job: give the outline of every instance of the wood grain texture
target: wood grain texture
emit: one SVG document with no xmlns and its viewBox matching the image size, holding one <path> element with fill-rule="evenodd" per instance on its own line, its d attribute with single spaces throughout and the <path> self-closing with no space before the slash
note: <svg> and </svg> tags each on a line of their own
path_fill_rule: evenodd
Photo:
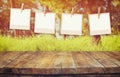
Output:
<svg viewBox="0 0 120 77">
<path fill-rule="evenodd" d="M 23 52 L 15 53 L 17 52 L 7 52 L 6 54 L 2 54 L 0 58 L 0 68 L 3 68 L 4 67 L 15 59 L 23 54 Z"/>
<path fill-rule="evenodd" d="M 103 52 L 105 53 L 109 56 L 113 58 L 118 60 L 119 62 L 120 60 L 120 52 Z"/>
<path fill-rule="evenodd" d="M 115 59 L 113 58 L 115 57 L 111 57 L 103 52 L 91 52 L 93 53 L 88 53 L 95 58 L 98 62 L 104 66 L 104 72 L 107 73 L 120 73 L 120 66 L 119 65 L 120 61 L 119 61 Z"/>
<path fill-rule="evenodd" d="M 53 60 L 51 68 L 52 67 L 53 69 L 53 66 L 56 70 L 57 68 L 56 73 L 57 75 L 57 73 L 61 74 L 71 74 L 71 73 L 75 74 L 77 72 L 75 71 L 76 67 L 74 61 L 72 57 L 72 54 L 71 53 L 63 52 L 59 52 L 58 54 L 57 52 Z M 59 72 L 57 72 L 57 71 L 58 71 Z M 53 73 L 54 73 L 54 72 L 53 71 Z"/>
<path fill-rule="evenodd" d="M 113 74 L 120 74 L 120 52 L 0 52 L 0 74 L 11 74 L 28 75 L 72 75 L 90 75 L 92 76 L 96 74 L 102 75 L 106 74 L 111 76 Z"/>
<path fill-rule="evenodd" d="M 77 53 L 73 53 L 73 57 L 76 64 L 77 70 L 77 72 L 78 74 L 83 73 L 103 73 L 103 67 L 98 61 L 91 57 L 89 56 L 91 55 L 87 55 L 83 52 L 79 52 L 81 53 L 78 52 Z"/>
</svg>

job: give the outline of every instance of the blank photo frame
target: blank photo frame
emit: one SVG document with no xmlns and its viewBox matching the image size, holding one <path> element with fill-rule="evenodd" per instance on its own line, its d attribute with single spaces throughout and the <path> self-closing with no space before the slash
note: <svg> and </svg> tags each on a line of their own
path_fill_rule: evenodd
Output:
<svg viewBox="0 0 120 77">
<path fill-rule="evenodd" d="M 10 29 L 15 29 L 26 30 L 30 30 L 30 9 L 25 9 L 23 10 L 15 8 L 12 8 L 10 11 Z"/>
<path fill-rule="evenodd" d="M 41 13 L 36 13 L 35 16 L 35 25 L 34 32 L 37 33 L 45 33 L 54 34 L 55 32 L 55 14 L 53 13 L 45 13 L 47 14 Z"/>
<path fill-rule="evenodd" d="M 84 15 L 80 14 L 73 14 L 75 15 L 67 14 L 62 14 L 62 19 L 61 30 L 61 34 L 74 35 L 82 35 L 82 16 Z"/>
<path fill-rule="evenodd" d="M 110 14 L 108 13 L 101 13 L 99 18 L 98 19 L 98 14 L 90 14 L 89 16 L 90 30 L 90 35 L 100 35 L 107 34 L 111 34 L 111 29 L 110 18 Z"/>
</svg>

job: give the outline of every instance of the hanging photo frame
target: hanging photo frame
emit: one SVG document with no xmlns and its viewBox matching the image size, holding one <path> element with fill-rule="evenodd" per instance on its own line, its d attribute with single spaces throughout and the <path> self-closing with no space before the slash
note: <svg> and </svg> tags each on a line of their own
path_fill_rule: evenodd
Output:
<svg viewBox="0 0 120 77">
<path fill-rule="evenodd" d="M 11 8 L 10 13 L 10 29 L 14 29 L 25 30 L 30 30 L 30 9 L 25 9 L 23 10 L 15 8 Z"/>
<path fill-rule="evenodd" d="M 89 18 L 90 28 L 90 35 L 98 35 L 111 34 L 111 30 L 110 17 L 110 13 L 101 13 L 99 17 L 98 18 L 98 14 L 89 14 Z"/>
<path fill-rule="evenodd" d="M 74 35 L 82 35 L 82 14 L 76 14 L 72 15 L 70 14 L 62 14 L 62 18 L 61 27 L 61 34 Z"/>
<path fill-rule="evenodd" d="M 37 33 L 41 33 L 54 34 L 55 32 L 55 14 L 53 13 L 45 13 L 47 14 L 41 13 L 35 13 L 35 25 L 34 32 Z"/>
</svg>

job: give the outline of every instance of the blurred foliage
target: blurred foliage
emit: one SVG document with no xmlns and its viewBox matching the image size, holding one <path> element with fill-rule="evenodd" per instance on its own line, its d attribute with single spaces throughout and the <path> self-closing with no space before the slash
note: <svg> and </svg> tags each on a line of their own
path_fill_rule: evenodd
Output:
<svg viewBox="0 0 120 77">
<path fill-rule="evenodd" d="M 114 34 L 118 34 L 120 31 L 120 0 L 93 0 L 95 1 L 91 0 L 38 0 L 43 7 L 46 6 L 53 12 L 57 13 L 55 14 L 60 14 L 64 12 L 71 13 L 72 8 L 74 8 L 74 13 L 81 13 L 86 14 L 93 13 L 97 13 L 97 11 L 98 7 L 99 7 L 103 8 L 101 10 L 101 12 L 110 12 L 111 14 L 111 20 L 112 30 Z M 84 28 L 83 34 L 88 34 L 89 31 L 88 27 L 89 29 L 88 25 L 88 22 L 85 21 L 89 21 L 87 19 L 87 16 L 84 15 L 85 18 L 83 18 L 83 30 Z M 34 2 L 35 1 L 37 0 L 30 0 Z M 59 18 L 61 17 L 59 16 L 58 16 Z M 22 1 L 24 0 L 20 0 Z"/>
<path fill-rule="evenodd" d="M 34 12 L 33 9 L 37 9 L 40 10 L 37 8 L 41 7 L 42 8 L 47 7 L 47 12 L 52 12 L 56 13 L 58 19 L 62 18 L 61 17 L 61 13 L 68 12 L 66 13 L 71 13 L 72 8 L 74 8 L 74 13 L 80 13 L 85 14 L 84 17 L 86 18 L 83 18 L 83 22 L 84 34 L 89 34 L 88 25 L 87 14 L 92 13 L 97 13 L 97 10 L 99 6 L 102 7 L 101 12 L 110 12 L 111 14 L 111 20 L 112 30 L 114 34 L 118 34 L 120 31 L 120 0 L 93 0 L 95 1 L 91 0 L 0 0 L 0 33 L 2 29 L 3 30 L 6 31 L 6 29 L 9 33 L 9 17 L 11 5 L 13 8 L 19 8 L 21 7 L 21 3 L 25 3 L 24 8 L 28 8 L 33 10 L 31 11 Z M 32 14 L 32 17 L 34 17 L 34 14 Z M 12 2 L 12 5 L 11 4 Z"/>
<path fill-rule="evenodd" d="M 120 0 L 0 0 L 0 51 L 5 51 L 3 50 L 10 51 L 84 51 L 88 50 L 97 51 L 115 51 L 120 50 L 120 43 L 119 38 L 120 40 L 120 35 L 116 36 L 112 35 L 108 36 L 102 36 L 102 46 L 94 46 L 96 47 L 91 46 L 90 41 L 90 36 L 88 36 L 78 37 L 71 40 L 72 39 L 65 39 L 67 40 L 61 39 L 63 40 L 58 40 L 52 36 L 47 36 L 39 37 L 38 35 L 38 38 L 34 37 L 33 33 L 34 33 L 34 23 L 31 23 L 31 30 L 29 31 L 13 30 L 9 30 L 10 11 L 10 8 L 19 8 L 21 7 L 21 3 L 24 3 L 24 9 L 30 9 L 32 10 L 31 17 L 31 22 L 34 22 L 34 13 L 36 10 L 40 10 L 43 12 L 44 7 L 47 7 L 46 11 L 48 12 L 52 12 L 56 13 L 56 19 L 60 19 L 61 17 L 61 13 L 71 13 L 72 8 L 74 8 L 74 13 L 83 14 L 83 23 L 82 21 L 83 27 L 83 34 L 85 35 L 89 35 L 89 25 L 88 14 L 94 13 L 98 13 L 97 12 L 98 7 L 101 7 L 101 13 L 104 12 L 110 12 L 111 16 L 111 22 L 113 34 L 117 34 L 120 33 Z M 1 36 L 1 34 L 4 35 L 17 35 L 17 33 L 23 35 L 23 37 L 30 34 L 33 35 L 33 37 L 27 38 L 26 37 L 21 39 L 22 38 L 18 38 L 6 37 Z M 47 42 L 48 44 L 45 43 Z M 27 35 L 24 35 L 25 34 Z M 50 40 L 52 41 L 49 41 Z"/>
<path fill-rule="evenodd" d="M 91 45 L 90 38 L 92 37 L 88 36 L 82 36 L 81 38 L 81 36 L 71 39 L 65 39 L 67 40 L 63 39 L 59 40 L 51 35 L 43 35 L 35 37 L 31 37 L 27 38 L 29 37 L 20 38 L 16 37 L 17 38 L 10 37 L 6 37 L 0 36 L 0 52 L 5 51 L 34 51 L 32 52 L 37 51 L 41 51 L 45 52 L 46 50 L 46 52 L 50 51 L 55 52 L 53 51 L 62 52 L 69 52 L 73 51 L 71 52 L 86 51 L 120 51 L 120 35 L 115 35 L 105 36 L 101 36 L 102 40 L 101 39 L 102 43 L 103 44 L 96 46 L 98 45 Z"/>
</svg>

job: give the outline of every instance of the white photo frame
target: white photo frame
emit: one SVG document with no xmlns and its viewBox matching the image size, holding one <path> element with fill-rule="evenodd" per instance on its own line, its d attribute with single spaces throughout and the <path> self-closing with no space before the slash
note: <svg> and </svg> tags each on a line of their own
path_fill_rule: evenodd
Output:
<svg viewBox="0 0 120 77">
<path fill-rule="evenodd" d="M 98 19 L 98 14 L 89 14 L 89 18 L 90 28 L 90 35 L 98 35 L 111 34 L 111 30 L 110 17 L 110 13 L 101 13 L 99 18 Z"/>
<path fill-rule="evenodd" d="M 82 16 L 84 15 L 80 14 L 73 14 L 75 15 L 68 14 L 64 14 L 63 12 L 62 17 L 61 30 L 61 34 L 74 35 L 82 35 Z"/>
<path fill-rule="evenodd" d="M 43 14 L 45 13 L 37 13 L 39 12 L 35 13 L 35 25 L 34 32 L 37 33 L 41 33 L 54 34 L 55 32 L 55 14 L 53 13 L 49 13 Z"/>
<path fill-rule="evenodd" d="M 30 11 L 32 10 L 28 9 L 25 9 L 23 10 L 15 8 L 11 8 L 10 13 L 10 29 L 15 29 L 26 30 L 30 30 Z"/>
</svg>

